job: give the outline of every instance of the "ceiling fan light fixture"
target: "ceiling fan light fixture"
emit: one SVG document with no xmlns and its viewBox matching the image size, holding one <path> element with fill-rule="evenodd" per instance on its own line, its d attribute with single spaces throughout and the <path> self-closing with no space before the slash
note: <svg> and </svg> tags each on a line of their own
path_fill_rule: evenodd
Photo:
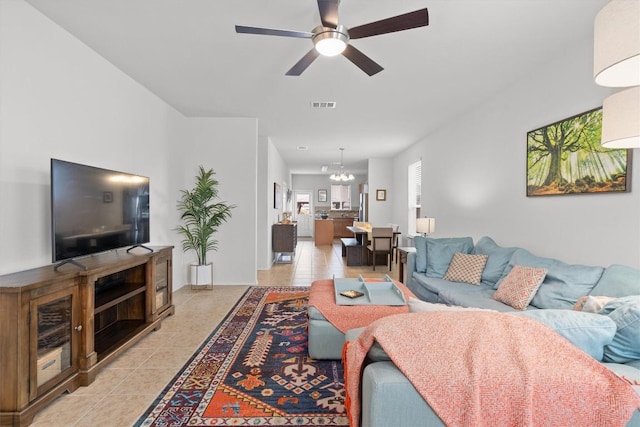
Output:
<svg viewBox="0 0 640 427">
<path fill-rule="evenodd" d="M 349 40 L 347 29 L 343 26 L 339 25 L 336 29 L 321 26 L 314 28 L 314 33 L 313 40 L 316 51 L 323 56 L 336 56 L 340 54 L 345 50 Z"/>
</svg>

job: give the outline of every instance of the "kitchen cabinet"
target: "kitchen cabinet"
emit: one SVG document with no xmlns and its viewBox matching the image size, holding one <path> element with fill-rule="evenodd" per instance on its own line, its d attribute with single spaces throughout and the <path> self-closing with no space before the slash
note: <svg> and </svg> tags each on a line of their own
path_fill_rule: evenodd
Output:
<svg viewBox="0 0 640 427">
<path fill-rule="evenodd" d="M 315 246 L 330 245 L 333 243 L 334 235 L 334 220 L 328 219 L 315 219 L 314 240 Z"/>
<path fill-rule="evenodd" d="M 334 238 L 353 237 L 353 233 L 346 228 L 353 225 L 354 219 L 352 218 L 333 218 L 333 225 L 334 223 L 333 230 Z"/>
</svg>

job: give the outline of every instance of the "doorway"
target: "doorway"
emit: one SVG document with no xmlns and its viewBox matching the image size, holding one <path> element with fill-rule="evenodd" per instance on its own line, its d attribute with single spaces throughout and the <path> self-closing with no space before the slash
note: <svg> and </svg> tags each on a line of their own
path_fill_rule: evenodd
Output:
<svg viewBox="0 0 640 427">
<path fill-rule="evenodd" d="M 297 228 L 298 236 L 303 237 L 313 237 L 313 204 L 312 191 L 294 191 L 293 218 L 297 223 Z"/>
</svg>

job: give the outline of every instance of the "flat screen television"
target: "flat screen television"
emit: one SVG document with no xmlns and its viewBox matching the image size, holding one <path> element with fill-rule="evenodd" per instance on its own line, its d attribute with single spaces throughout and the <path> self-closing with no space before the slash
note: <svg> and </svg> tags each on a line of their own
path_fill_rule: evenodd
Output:
<svg viewBox="0 0 640 427">
<path fill-rule="evenodd" d="M 123 247 L 141 245 L 150 241 L 149 226 L 149 178 L 133 174 L 115 171 L 51 158 L 51 207 L 52 229 L 52 257 L 54 263 Z"/>
</svg>

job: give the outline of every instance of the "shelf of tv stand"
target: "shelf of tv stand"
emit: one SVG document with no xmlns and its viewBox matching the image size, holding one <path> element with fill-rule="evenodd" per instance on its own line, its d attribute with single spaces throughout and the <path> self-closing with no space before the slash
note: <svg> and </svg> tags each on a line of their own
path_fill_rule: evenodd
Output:
<svg viewBox="0 0 640 427">
<path fill-rule="evenodd" d="M 120 284 L 95 294 L 95 300 L 94 315 L 102 312 L 132 297 L 145 291 L 146 288 L 144 283 L 129 283 L 125 284 Z"/>
<path fill-rule="evenodd" d="M 134 319 L 132 320 L 119 320 L 98 332 L 94 335 L 94 348 L 98 356 L 98 361 L 102 360 L 105 356 L 121 346 L 129 340 L 131 336 L 136 334 L 140 330 L 142 330 L 147 325 L 143 319 Z"/>
</svg>

